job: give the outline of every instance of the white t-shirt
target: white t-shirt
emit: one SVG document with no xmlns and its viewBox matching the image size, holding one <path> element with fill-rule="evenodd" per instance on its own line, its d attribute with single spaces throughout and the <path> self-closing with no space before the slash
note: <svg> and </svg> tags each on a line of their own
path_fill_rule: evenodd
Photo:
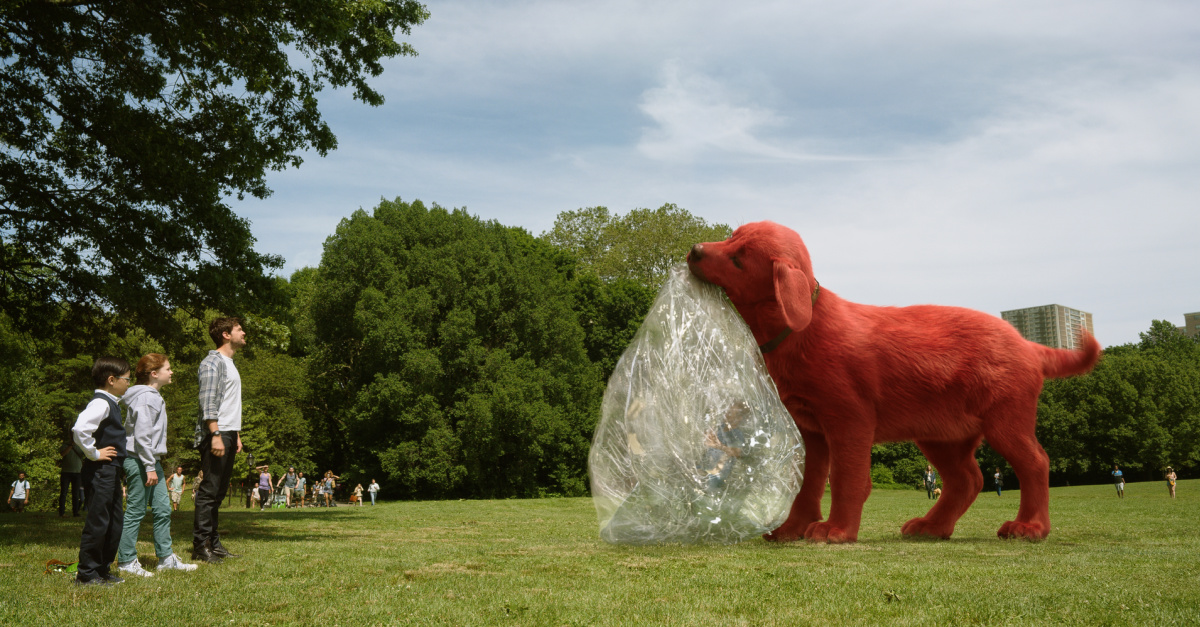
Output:
<svg viewBox="0 0 1200 627">
<path fill-rule="evenodd" d="M 222 431 L 240 431 L 242 423 L 241 382 L 239 373 L 232 359 L 218 353 L 219 358 L 224 360 L 225 376 L 222 385 L 224 386 L 222 399 L 218 411 L 218 429 Z"/>
<path fill-rule="evenodd" d="M 29 482 L 26 480 L 18 480 L 13 482 L 12 487 L 14 491 L 12 496 L 13 500 L 22 500 L 26 498 L 26 493 L 30 486 Z"/>
</svg>

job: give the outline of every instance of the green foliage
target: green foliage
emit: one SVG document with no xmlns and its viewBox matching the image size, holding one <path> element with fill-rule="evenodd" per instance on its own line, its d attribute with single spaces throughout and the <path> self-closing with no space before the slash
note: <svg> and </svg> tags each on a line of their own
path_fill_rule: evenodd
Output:
<svg viewBox="0 0 1200 627">
<path fill-rule="evenodd" d="M 923 489 L 924 483 L 924 469 L 928 462 L 913 442 L 892 442 L 876 444 L 872 449 L 872 480 L 873 484 L 881 485 L 885 483 L 893 484 L 897 487 L 917 489 Z M 877 482 L 875 476 L 875 468 L 881 468 L 888 471 L 888 481 Z"/>
<path fill-rule="evenodd" d="M 882 464 L 874 464 L 871 469 L 870 476 L 873 487 L 890 487 L 895 485 L 895 478 L 890 468 Z"/>
<path fill-rule="evenodd" d="M 1051 459 L 1051 471 L 1058 481 L 1095 482 L 1107 480 L 1113 464 L 1119 464 L 1130 478 L 1159 479 L 1165 466 L 1172 465 L 1181 476 L 1200 470 L 1200 345 L 1176 331 L 1169 322 L 1155 321 L 1140 343 L 1109 348 L 1093 372 L 1086 376 L 1047 382 L 1039 404 L 1039 438 Z"/>
<path fill-rule="evenodd" d="M 314 401 L 313 422 L 322 434 L 322 451 L 332 464 L 363 480 L 382 473 L 402 496 L 534 496 L 544 492 L 581 495 L 585 490 L 586 456 L 601 393 L 600 377 L 588 357 L 573 296 L 577 293 L 573 259 L 522 230 L 482 221 L 466 212 L 397 201 L 381 203 L 371 216 L 361 210 L 342 222 L 327 243 L 317 275 L 303 278 L 310 309 L 296 314 L 297 320 L 310 320 L 314 348 L 309 369 Z"/>
<path fill-rule="evenodd" d="M 309 1 L 305 2 L 208 0 L 165 3 L 33 0 L 0 5 L 0 191 L 0 301 L 21 329 L 33 329 L 59 301 L 117 310 L 157 335 L 179 307 L 199 316 L 207 305 L 230 311 L 275 303 L 275 282 L 263 274 L 283 264 L 280 258 L 255 252 L 248 222 L 234 214 L 224 200 L 231 195 L 267 197 L 266 172 L 300 164 L 303 151 L 325 155 L 337 142 L 318 110 L 317 94 L 326 86 L 351 88 L 356 99 L 375 106 L 384 100 L 366 81 L 382 72 L 381 60 L 416 52 L 395 37 L 427 19 L 425 7 L 412 0 Z"/>
<path fill-rule="evenodd" d="M 45 508 L 57 492 L 52 495 L 45 488 L 53 479 L 56 486 L 59 470 L 55 464 L 58 459 L 57 437 L 52 424 L 44 419 L 46 403 L 44 394 L 38 387 L 38 363 L 31 343 L 14 330 L 7 315 L 0 312 L 0 353 L 5 356 L 0 362 L 0 480 L 5 489 L 4 498 L 19 472 L 25 472 L 30 485 L 30 508 L 35 509 Z"/>
<path fill-rule="evenodd" d="M 724 240 L 731 234 L 730 226 L 723 224 L 708 225 L 706 221 L 669 202 L 654 210 L 641 208 L 633 210 L 623 216 L 613 216 L 606 207 L 593 207 L 560 213 L 552 229 L 540 237 L 577 257 L 583 268 L 592 270 L 604 280 L 628 279 L 657 290 L 661 285 L 670 267 L 684 261 L 692 245 L 699 242 Z"/>
<path fill-rule="evenodd" d="M 615 369 L 616 363 L 630 343 L 645 317 L 657 294 L 654 288 L 630 279 L 616 279 L 605 282 L 592 272 L 586 272 L 580 276 L 577 284 L 576 307 L 579 322 L 585 332 L 584 342 L 589 359 L 598 366 L 602 375 L 607 376 Z"/>
</svg>

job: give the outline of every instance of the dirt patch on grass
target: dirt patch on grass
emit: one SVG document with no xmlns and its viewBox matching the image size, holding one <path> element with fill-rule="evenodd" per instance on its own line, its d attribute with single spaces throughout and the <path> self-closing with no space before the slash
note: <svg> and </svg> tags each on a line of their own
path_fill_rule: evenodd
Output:
<svg viewBox="0 0 1200 627">
<path fill-rule="evenodd" d="M 436 563 L 427 565 L 418 569 L 404 571 L 405 579 L 421 579 L 436 578 L 448 575 L 498 575 L 503 573 L 495 571 L 489 571 L 484 564 L 469 562 L 460 563 L 451 562 L 447 563 Z"/>
</svg>

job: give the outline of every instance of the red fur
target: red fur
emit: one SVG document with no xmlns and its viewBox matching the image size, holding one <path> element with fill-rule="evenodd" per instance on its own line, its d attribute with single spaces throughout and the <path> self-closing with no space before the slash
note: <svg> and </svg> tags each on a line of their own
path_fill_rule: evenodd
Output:
<svg viewBox="0 0 1200 627">
<path fill-rule="evenodd" d="M 761 345 L 769 343 L 789 327 L 794 331 L 764 358 L 782 398 L 803 436 L 807 452 L 805 480 L 786 521 L 766 538 L 787 541 L 803 538 L 821 542 L 849 542 L 857 540 L 863 505 L 870 491 L 870 448 L 876 442 L 914 440 L 943 479 L 944 493 L 926 515 L 903 524 L 903 535 L 948 538 L 985 483 L 973 454 L 983 438 L 1013 466 L 1022 487 L 1017 519 L 1000 526 L 998 536 L 1043 539 L 1051 530 L 1048 512 L 1048 458 L 1035 436 L 1037 402 L 1044 379 L 1088 372 L 1099 358 L 1100 345 L 1088 334 L 1080 351 L 1055 350 L 1027 341 L 1004 320 L 973 310 L 943 306 L 879 307 L 847 302 L 815 279 L 806 247 L 796 232 L 768 221 L 744 225 L 723 242 L 696 244 L 687 259 L 696 276 L 723 287 Z M 829 520 L 822 520 L 820 505 L 827 477 L 833 491 Z"/>
</svg>

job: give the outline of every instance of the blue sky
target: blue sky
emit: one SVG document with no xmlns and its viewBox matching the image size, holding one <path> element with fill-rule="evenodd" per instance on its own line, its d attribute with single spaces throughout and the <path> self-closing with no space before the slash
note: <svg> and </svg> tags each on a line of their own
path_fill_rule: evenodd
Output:
<svg viewBox="0 0 1200 627">
<path fill-rule="evenodd" d="M 939 304 L 972 307 L 989 313 L 1055 302 L 1094 313 L 1097 336 L 1104 345 L 1133 342 L 1154 318 L 1182 324 L 1182 315 L 1200 308 L 1200 2 L 962 2 L 911 0 L 907 2 L 515 1 L 429 1 L 430 19 L 407 38 L 420 56 L 392 59 L 374 83 L 388 100 L 378 109 L 361 105 L 342 92 L 327 93 L 321 104 L 340 144 L 326 159 L 311 154 L 300 168 L 271 174 L 272 198 L 235 202 L 234 209 L 252 221 L 260 250 L 285 256 L 287 272 L 319 263 L 324 240 L 349 213 L 397 197 L 454 207 L 541 234 L 561 211 L 602 205 L 617 213 L 674 202 L 711 222 L 775 221 L 796 229 L 807 242 L 821 285 L 853 301 L 880 305 Z"/>
</svg>

